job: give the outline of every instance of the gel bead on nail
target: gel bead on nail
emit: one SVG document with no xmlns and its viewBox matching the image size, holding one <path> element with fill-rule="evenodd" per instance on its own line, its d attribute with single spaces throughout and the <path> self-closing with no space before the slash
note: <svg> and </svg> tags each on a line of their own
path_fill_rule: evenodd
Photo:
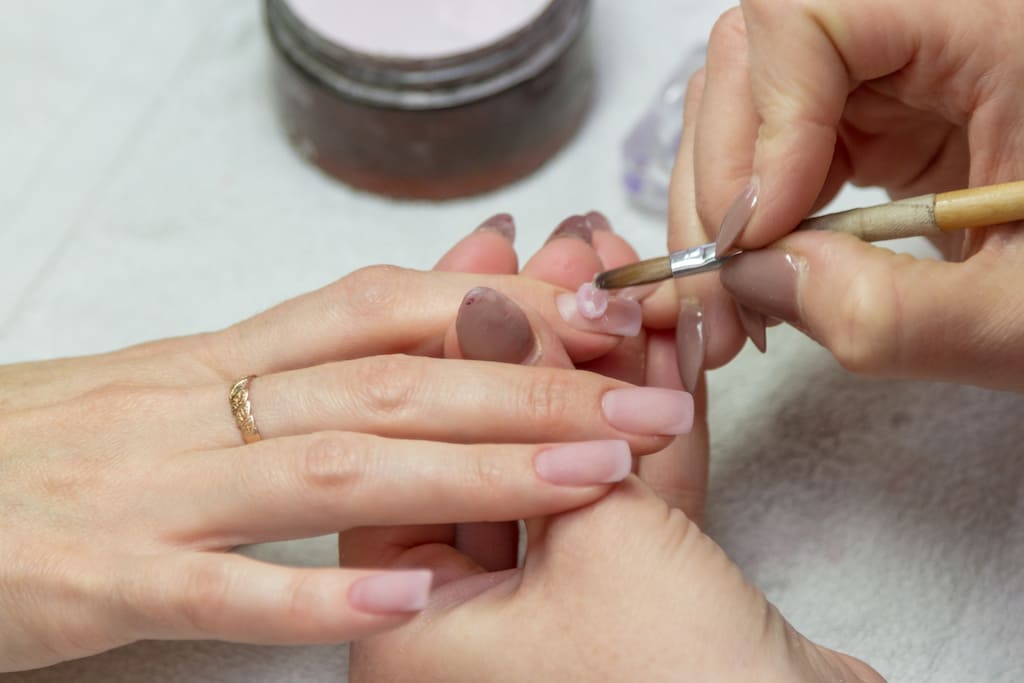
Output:
<svg viewBox="0 0 1024 683">
<path fill-rule="evenodd" d="M 598 289 L 593 295 L 568 292 L 562 292 L 556 295 L 555 302 L 558 311 L 563 320 L 572 327 L 579 330 L 626 336 L 637 336 L 642 328 L 642 307 L 637 301 L 616 296 L 610 296 Z"/>
<path fill-rule="evenodd" d="M 608 292 L 600 289 L 588 282 L 582 285 L 578 290 L 576 294 L 576 302 L 579 313 L 585 318 L 592 320 L 600 319 L 607 312 L 608 306 Z"/>
</svg>

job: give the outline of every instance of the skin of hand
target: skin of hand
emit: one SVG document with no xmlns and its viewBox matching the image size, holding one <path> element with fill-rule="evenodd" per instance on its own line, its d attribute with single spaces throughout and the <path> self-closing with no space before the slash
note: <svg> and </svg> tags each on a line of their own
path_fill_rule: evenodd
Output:
<svg viewBox="0 0 1024 683">
<path fill-rule="evenodd" d="M 571 369 L 574 362 L 544 318 L 521 308 L 500 292 L 488 289 L 485 294 L 471 292 L 465 299 L 458 318 L 445 342 L 445 357 Z M 346 553 L 350 539 L 357 545 L 372 544 L 387 548 L 369 564 L 388 562 L 407 550 L 434 543 L 447 543 L 462 551 L 484 570 L 493 571 L 515 567 L 519 535 L 516 521 L 488 523 L 357 529 L 340 535 L 340 563 L 368 566 L 364 560 Z M 595 211 L 582 216 L 572 216 L 558 225 L 545 245 L 522 267 L 522 276 L 573 290 L 592 279 L 594 272 L 638 260 L 635 252 L 626 241 L 613 232 L 607 218 Z M 668 448 L 639 459 L 634 467 L 661 496 L 688 511 L 696 520 L 702 516 L 707 482 L 707 425 L 704 416 L 704 393 L 695 396 L 698 409 L 687 434 L 678 436 Z M 665 404 L 666 392 L 657 392 L 657 388 L 667 389 L 670 397 L 682 390 L 671 333 L 646 331 L 617 345 L 602 356 L 578 365 L 590 371 L 653 388 L 656 403 Z M 513 247 L 514 227 L 510 217 L 502 216 L 505 239 L 499 239 L 493 230 L 475 230 L 441 258 L 435 269 L 496 274 L 513 274 L 519 261 Z M 502 340 L 526 336 L 532 338 L 531 351 L 512 350 Z M 665 409 L 663 405 L 647 408 L 653 415 Z M 644 299 L 647 291 L 636 291 L 628 294 Z M 474 326 L 472 320 L 482 320 L 484 325 Z"/>
<path fill-rule="evenodd" d="M 638 472 L 603 499 L 579 510 L 527 521 L 528 549 L 523 567 L 516 568 L 516 527 L 492 525 L 427 526 L 353 529 L 340 535 L 342 563 L 352 566 L 431 567 L 436 587 L 430 606 L 409 624 L 351 645 L 349 681 L 371 681 L 607 681 L 640 680 L 804 681 L 837 680 L 877 683 L 882 678 L 862 662 L 812 644 L 797 633 L 694 521 L 702 511 L 706 477 L 707 433 L 700 399 L 693 431 L 660 452 L 640 458 Z M 616 235 L 594 233 L 593 247 L 573 240 L 552 240 L 524 266 L 523 273 L 572 286 L 566 278 L 587 279 L 595 270 L 636 260 L 635 254 Z M 654 332 L 640 348 L 616 347 L 603 367 L 630 374 L 645 366 L 648 380 L 679 386 L 671 337 Z M 484 242 L 472 234 L 439 263 L 514 263 L 514 258 L 496 256 L 508 245 Z M 543 353 L 528 362 L 558 365 L 568 360 L 537 320 Z M 461 358 L 458 335 L 446 344 L 448 354 Z M 575 263 L 584 273 L 568 274 L 557 264 Z M 621 348 L 633 358 L 633 368 L 619 357 Z M 655 311 L 667 307 L 667 302 L 654 302 Z M 652 297 L 669 297 L 659 289 Z"/>
<path fill-rule="evenodd" d="M 373 266 L 223 331 L 151 343 L 104 355 L 0 367 L 0 671 L 33 668 L 110 649 L 140 639 L 215 639 L 273 644 L 335 642 L 362 637 L 405 623 L 423 606 L 431 579 L 428 571 L 281 567 L 225 552 L 236 545 L 318 535 L 354 526 L 495 521 L 533 517 L 579 507 L 602 496 L 629 471 L 630 455 L 657 452 L 670 442 L 654 424 L 638 422 L 630 405 L 635 387 L 617 379 L 554 367 L 529 367 L 441 358 L 465 293 L 477 285 L 499 290 L 543 324 L 550 346 L 577 363 L 602 357 L 621 342 L 620 336 L 571 326 L 558 313 L 559 287 L 519 276 L 421 272 Z M 227 402 L 228 387 L 235 379 L 251 374 L 250 399 L 263 440 L 244 446 Z M 602 402 L 617 390 L 614 407 Z"/>
<path fill-rule="evenodd" d="M 407 625 L 351 645 L 349 680 L 353 683 L 508 682 L 719 681 L 880 683 L 881 677 L 863 662 L 813 644 L 795 631 L 715 543 L 678 508 L 673 508 L 633 475 L 607 496 L 585 508 L 528 522 L 529 544 L 523 568 L 485 572 L 470 558 L 440 540 L 400 552 L 373 536 L 349 535 L 347 553 L 351 559 L 376 564 L 389 559 L 393 566 L 430 566 L 442 584 L 433 592 L 430 606 Z"/>
<path fill-rule="evenodd" d="M 951 236 L 939 246 L 949 261 L 919 260 L 844 235 L 787 232 L 832 198 L 844 183 L 882 187 L 894 198 L 1024 179 L 1024 127 L 1019 123 L 1024 101 L 1024 53 L 1018 48 L 1024 10 L 1017 0 L 998 0 L 969 6 L 956 0 L 893 2 L 886 0 L 746 0 L 719 19 L 710 36 L 706 67 L 690 84 L 685 115 L 687 128 L 674 171 L 669 245 L 673 250 L 715 238 L 747 251 L 721 270 L 721 282 L 740 306 L 731 309 L 715 276 L 686 278 L 677 284 L 684 300 L 704 309 L 707 368 L 723 364 L 740 348 L 744 334 L 763 338 L 765 321 L 788 321 L 828 348 L 845 368 L 864 374 L 948 380 L 1012 390 L 1024 390 L 1024 370 L 1014 361 L 1024 340 L 1024 231 L 1017 225 L 977 229 Z M 757 203 L 748 221 L 725 218 L 754 185 Z"/>
</svg>

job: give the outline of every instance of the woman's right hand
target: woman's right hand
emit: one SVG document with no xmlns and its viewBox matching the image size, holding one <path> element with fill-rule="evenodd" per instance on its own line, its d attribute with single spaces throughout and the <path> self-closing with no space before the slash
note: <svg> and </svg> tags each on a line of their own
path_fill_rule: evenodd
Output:
<svg viewBox="0 0 1024 683">
<path fill-rule="evenodd" d="M 25 669 L 98 652 L 140 639 L 216 639 L 262 643 L 341 642 L 403 624 L 425 604 L 430 572 L 282 567 L 223 552 L 236 545 L 317 535 L 355 526 L 520 519 L 556 513 L 594 501 L 630 472 L 631 456 L 661 449 L 693 412 L 682 391 L 673 425 L 644 410 L 648 390 L 592 373 L 439 358 L 465 293 L 478 285 L 501 291 L 539 321 L 577 361 L 600 356 L 620 343 L 623 320 L 604 319 L 614 327 L 601 332 L 599 323 L 566 322 L 558 313 L 557 296 L 573 294 L 552 285 L 519 277 L 432 273 L 375 266 L 223 331 L 148 344 L 101 356 L 0 367 L 0 670 Z M 262 440 L 244 446 L 228 403 L 228 386 L 237 378 L 254 374 L 249 397 Z M 529 337 L 519 348 L 525 355 L 541 340 Z M 621 313 L 639 324 L 639 306 Z"/>
<path fill-rule="evenodd" d="M 702 301 L 715 328 L 708 332 L 707 363 L 711 368 L 728 360 L 742 343 L 744 329 L 754 339 L 763 338 L 765 318 L 788 321 L 824 345 L 849 369 L 868 374 L 942 379 L 1016 390 L 1024 390 L 1024 368 L 1019 361 L 1024 334 L 1024 232 L 1019 225 L 974 230 L 942 245 L 947 257 L 963 263 L 917 260 L 839 234 L 791 232 L 797 223 L 828 201 L 845 182 L 882 187 L 896 198 L 1024 178 L 1024 54 L 1019 47 L 1024 8 L 1018 0 L 965 3 L 954 0 L 745 0 L 718 21 L 709 43 L 706 70 L 692 80 L 686 111 L 689 143 L 684 136 L 673 181 L 670 247 L 677 249 L 717 237 L 722 251 L 733 245 L 748 251 L 723 267 L 720 281 L 741 306 L 738 312 L 722 303 L 722 290 L 707 278 L 678 283 L 685 299 Z M 740 206 L 751 203 L 750 186 L 757 186 L 756 206 L 748 221 Z"/>
</svg>

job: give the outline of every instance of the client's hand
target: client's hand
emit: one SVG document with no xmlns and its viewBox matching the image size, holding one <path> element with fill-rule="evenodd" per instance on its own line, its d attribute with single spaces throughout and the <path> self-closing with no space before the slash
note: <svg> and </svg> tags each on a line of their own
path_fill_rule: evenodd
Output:
<svg viewBox="0 0 1024 683">
<path fill-rule="evenodd" d="M 633 476 L 604 498 L 581 510 L 560 514 L 529 525 L 529 545 L 524 568 L 485 573 L 449 545 L 422 546 L 392 560 L 395 567 L 411 562 L 430 567 L 447 582 L 433 593 L 429 607 L 410 624 L 353 645 L 350 663 L 350 682 L 478 683 L 642 681 L 762 682 L 821 681 L 876 683 L 882 679 L 864 663 L 814 644 L 795 631 L 757 588 L 749 583 L 722 550 L 679 510 L 671 507 Z M 350 533 L 346 554 L 376 564 L 383 548 Z"/>
<path fill-rule="evenodd" d="M 352 644 L 349 680 L 361 681 L 504 681 L 817 680 L 878 681 L 880 677 L 862 663 L 803 640 L 692 520 L 703 507 L 707 446 L 703 401 L 699 401 L 694 430 L 662 451 L 641 458 L 637 470 L 643 480 L 632 478 L 586 509 L 528 521 L 529 546 L 523 568 L 515 569 L 515 527 L 496 525 L 423 526 L 349 530 L 341 536 L 342 561 L 353 566 L 431 567 L 437 588 L 426 611 L 405 627 Z M 592 234 L 593 248 L 574 240 L 552 240 L 523 269 L 524 273 L 572 287 L 599 267 L 613 267 L 636 258 L 626 244 L 609 232 Z M 617 347 L 591 367 L 654 384 L 679 386 L 674 352 L 666 332 L 651 332 Z M 448 353 L 515 362 L 523 359 L 498 354 L 469 334 L 474 318 L 510 308 L 498 292 L 478 292 L 459 313 L 462 326 Z M 502 250 L 492 248 L 485 258 L 479 236 L 471 236 L 442 260 L 441 267 L 483 263 L 514 268 L 514 259 L 496 257 Z M 554 343 L 544 353 L 522 362 L 561 365 L 567 361 Z M 664 290 L 647 300 L 658 319 L 670 307 Z M 579 273 L 567 273 L 559 264 L 572 263 Z"/>
<path fill-rule="evenodd" d="M 355 566 L 432 567 L 435 571 L 435 585 L 440 585 L 440 604 L 453 605 L 516 573 L 516 524 L 450 525 L 353 529 L 341 535 L 341 562 Z M 494 650 L 506 647 L 501 641 L 507 638 L 513 647 L 507 656 L 514 656 L 525 643 L 510 631 L 533 627 L 516 619 L 501 626 L 498 615 L 485 609 L 480 632 L 485 640 L 475 641 L 475 616 L 450 627 L 441 607 L 443 637 L 414 625 L 414 635 L 400 634 L 352 646 L 352 680 L 548 680 L 548 676 L 516 669 L 503 670 L 504 658 L 500 653 L 490 659 L 492 665 L 477 666 Z M 523 267 L 522 274 L 572 288 L 590 279 L 595 271 L 635 260 L 637 256 L 598 213 L 566 220 L 544 247 Z M 662 500 L 696 516 L 702 512 L 706 481 L 707 431 L 700 399 L 697 421 L 688 435 L 679 437 L 666 450 L 643 457 L 635 468 Z M 504 335 L 495 333 L 486 344 L 480 341 L 478 320 L 508 320 L 515 305 L 497 291 L 476 291 L 460 310 L 456 339 L 447 344 L 448 356 L 565 367 L 571 362 L 555 340 L 531 357 L 505 353 L 494 342 Z M 595 360 L 581 365 L 589 369 L 657 387 L 680 388 L 681 384 L 670 332 L 643 332 Z M 515 258 L 507 246 L 472 234 L 444 257 L 438 267 L 507 271 L 515 268 Z M 565 643 L 560 635 L 541 631 L 529 647 L 543 641 L 544 647 L 527 655 L 525 662 L 554 655 Z M 443 665 L 450 639 L 463 641 L 457 647 L 480 645 L 483 649 L 472 657 L 456 655 L 452 668 Z M 423 640 L 414 646 L 415 656 L 405 664 L 395 663 L 392 653 L 410 638 Z M 546 523 L 536 520 L 529 522 L 532 559 L 539 547 L 534 541 Z M 421 649 L 439 648 L 436 659 L 420 661 Z M 575 672 L 581 680 L 594 680 L 594 669 L 584 667 Z M 631 591 L 625 584 L 605 587 L 592 586 L 595 591 Z M 571 617 L 563 612 L 550 614 L 552 621 L 541 628 Z M 665 409 L 665 400 L 649 407 L 650 417 Z M 565 677 L 552 671 L 550 680 L 574 680 L 577 676 Z M 645 582 L 644 571 L 637 571 L 630 581 Z M 553 582 L 571 583 L 571 577 L 552 577 Z M 670 302 L 662 300 L 654 307 L 667 308 Z M 666 289 L 653 298 L 672 296 Z M 636 531 L 623 524 L 625 535 Z"/>
<path fill-rule="evenodd" d="M 577 362 L 604 356 L 640 324 L 638 307 L 623 303 L 597 323 L 559 315 L 560 288 L 527 278 L 416 272 L 375 266 L 221 332 L 158 342 L 102 356 L 0 367 L 0 670 L 29 668 L 94 653 L 139 639 L 211 638 L 264 643 L 334 642 L 365 636 L 403 623 L 425 604 L 430 572 L 281 567 L 221 552 L 239 544 L 316 535 L 352 526 L 514 519 L 549 514 L 593 502 L 629 472 L 629 455 L 657 451 L 677 424 L 656 423 L 642 408 L 649 397 L 625 382 L 570 370 L 439 359 L 446 340 L 456 338 L 455 315 L 466 292 L 477 285 L 504 291 L 543 333 L 519 339 L 524 356 L 557 346 Z M 228 402 L 228 387 L 249 374 L 251 410 L 263 440 L 245 445 Z"/>
</svg>

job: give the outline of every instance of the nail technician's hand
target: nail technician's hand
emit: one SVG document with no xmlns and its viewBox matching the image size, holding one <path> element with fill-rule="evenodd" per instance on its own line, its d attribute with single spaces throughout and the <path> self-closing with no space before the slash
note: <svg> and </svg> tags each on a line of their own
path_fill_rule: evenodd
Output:
<svg viewBox="0 0 1024 683">
<path fill-rule="evenodd" d="M 238 544 L 317 535 L 352 526 L 518 519 L 579 507 L 601 496 L 630 470 L 630 454 L 656 451 L 668 442 L 629 408 L 632 385 L 591 373 L 424 357 L 439 356 L 466 290 L 490 286 L 544 319 L 548 331 L 574 360 L 601 357 L 622 341 L 619 336 L 573 327 L 558 314 L 559 288 L 526 278 L 416 272 L 379 266 L 355 273 L 318 292 L 291 301 L 222 332 L 157 342 L 102 356 L 0 367 L 0 670 L 32 668 L 101 651 L 139 639 L 209 638 L 264 643 L 338 642 L 398 626 L 424 605 L 431 578 L 427 571 L 286 568 L 220 552 Z M 248 399 L 262 440 L 244 446 L 227 400 L 230 383 L 252 373 Z"/>
<path fill-rule="evenodd" d="M 844 182 L 884 187 L 894 198 L 1024 178 L 1024 128 L 1018 124 L 1024 104 L 1024 55 L 1018 47 L 1024 8 L 1015 0 L 968 4 L 955 0 L 892 2 L 885 0 L 745 0 L 717 23 L 709 43 L 706 73 L 692 83 L 686 118 L 696 126 L 696 139 L 681 149 L 675 180 L 671 246 L 678 248 L 700 234 L 700 224 L 717 233 L 719 244 L 751 250 L 771 244 L 832 197 Z M 762 252 L 742 255 L 722 269 L 722 283 L 747 310 L 746 328 L 763 335 L 763 315 L 791 322 L 828 347 L 846 367 L 862 373 L 942 379 L 1024 390 L 1024 372 L 1015 360 L 1024 341 L 1024 229 L 1004 226 L 978 231 L 944 245 L 945 255 L 963 262 L 918 261 L 848 237 L 829 234 L 794 234 Z M 709 335 L 726 338 L 726 355 L 737 345 L 735 323 Z M 747 225 L 745 219 L 752 197 L 751 179 L 756 179 L 757 203 Z"/>
<path fill-rule="evenodd" d="M 606 497 L 582 509 L 557 515 L 529 525 L 529 545 L 524 568 L 486 573 L 452 547 L 439 544 L 421 546 L 396 555 L 388 548 L 350 536 L 347 554 L 372 565 L 390 561 L 394 567 L 429 566 L 444 584 L 436 589 L 426 610 L 403 628 L 353 644 L 349 680 L 355 683 L 374 681 L 436 683 L 609 681 L 814 682 L 877 683 L 883 679 L 864 663 L 812 643 L 799 634 L 731 562 L 724 552 L 678 509 L 674 509 L 633 476 Z"/>
</svg>

